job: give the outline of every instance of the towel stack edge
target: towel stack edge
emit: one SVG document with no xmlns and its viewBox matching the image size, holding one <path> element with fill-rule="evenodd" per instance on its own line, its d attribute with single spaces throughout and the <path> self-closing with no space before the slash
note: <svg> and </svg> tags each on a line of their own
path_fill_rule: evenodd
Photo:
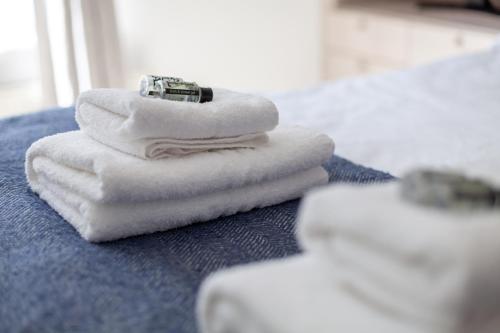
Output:
<svg viewBox="0 0 500 333">
<path fill-rule="evenodd" d="M 197 303 L 198 324 L 203 333 L 218 333 L 223 332 L 248 333 L 256 331 L 290 332 L 373 332 L 396 333 L 491 333 L 500 331 L 500 267 L 497 263 L 500 256 L 500 244 L 497 237 L 500 232 L 500 213 L 494 209 L 459 211 L 423 206 L 405 200 L 400 194 L 401 190 L 398 181 L 384 184 L 360 185 L 337 184 L 311 191 L 301 203 L 298 218 L 297 238 L 305 252 L 295 257 L 237 267 L 215 273 L 202 283 Z"/>
<path fill-rule="evenodd" d="M 277 110 L 272 102 L 260 97 L 221 90 L 218 100 L 200 105 L 143 98 L 132 92 L 113 89 L 101 89 L 83 93 L 77 101 L 75 118 L 82 129 L 41 138 L 28 149 L 25 168 L 29 185 L 88 241 L 99 242 L 166 230 L 279 203 L 300 197 L 311 188 L 328 183 L 328 175 L 321 165 L 331 157 L 334 147 L 333 141 L 327 136 L 301 128 L 275 128 L 278 120 Z M 223 137 L 207 140 L 196 138 L 198 129 L 218 122 L 214 133 L 236 134 L 240 137 Z M 171 136 L 169 129 L 185 122 L 188 139 Z M 159 148 L 161 158 L 152 158 L 144 152 Z M 161 131 L 164 137 L 153 137 Z M 236 124 L 238 128 L 230 128 L 229 124 Z M 259 133 L 263 129 L 274 129 Z"/>
</svg>

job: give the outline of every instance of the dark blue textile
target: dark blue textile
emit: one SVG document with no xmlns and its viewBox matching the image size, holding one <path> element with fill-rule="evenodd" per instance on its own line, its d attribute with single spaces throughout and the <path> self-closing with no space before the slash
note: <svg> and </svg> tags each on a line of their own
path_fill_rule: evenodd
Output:
<svg viewBox="0 0 500 333">
<path fill-rule="evenodd" d="M 294 235 L 294 222 L 299 200 L 169 231 L 100 244 L 92 244 L 82 240 L 75 230 L 44 202 L 28 189 L 24 174 L 24 162 L 25 152 L 32 142 L 46 135 L 76 129 L 73 109 L 57 109 L 0 121 L 0 332 L 196 332 L 194 308 L 196 294 L 199 284 L 206 275 L 218 269 L 233 265 L 294 254 L 299 251 Z M 333 157 L 326 165 L 332 181 L 363 182 L 383 181 L 391 179 L 390 175 L 356 165 L 338 157 Z"/>
</svg>

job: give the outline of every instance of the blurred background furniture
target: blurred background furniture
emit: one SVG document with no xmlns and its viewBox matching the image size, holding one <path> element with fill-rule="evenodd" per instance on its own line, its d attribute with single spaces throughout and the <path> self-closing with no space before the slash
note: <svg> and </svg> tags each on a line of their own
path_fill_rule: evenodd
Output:
<svg viewBox="0 0 500 333">
<path fill-rule="evenodd" d="M 0 117 L 37 110 L 43 107 L 71 105 L 79 92 L 90 88 L 111 86 L 136 89 L 139 76 L 146 73 L 160 73 L 192 79 L 203 85 L 224 87 L 250 91 L 289 91 L 318 85 L 322 81 L 409 67 L 453 55 L 488 48 L 500 31 L 500 15 L 462 9 L 431 8 L 421 9 L 416 4 L 418 0 L 266 0 L 241 1 L 219 0 L 194 2 L 181 0 L 148 0 L 147 4 L 136 0 L 17 0 L 13 2 L 0 2 Z"/>
<path fill-rule="evenodd" d="M 422 8 L 418 6 L 416 1 L 406 0 L 341 0 L 339 1 L 327 1 L 326 20 L 325 79 L 334 79 L 374 73 L 394 69 L 399 69 L 427 63 L 449 56 L 486 49 L 491 46 L 500 30 L 500 16 L 466 9 Z"/>
</svg>

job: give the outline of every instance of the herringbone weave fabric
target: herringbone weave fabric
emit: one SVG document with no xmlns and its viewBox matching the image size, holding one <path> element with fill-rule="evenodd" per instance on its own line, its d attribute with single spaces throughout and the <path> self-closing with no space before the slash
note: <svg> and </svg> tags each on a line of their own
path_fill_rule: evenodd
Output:
<svg viewBox="0 0 500 333">
<path fill-rule="evenodd" d="M 254 261 L 287 256 L 299 251 L 294 235 L 294 223 L 299 200 L 169 231 L 100 244 L 92 244 L 83 240 L 72 227 L 27 187 L 24 172 L 25 150 L 37 139 L 55 133 L 76 129 L 73 108 L 44 111 L 30 115 L 0 120 L 0 332 L 195 332 L 194 302 L 199 284 L 206 275 L 221 268 Z M 365 183 L 393 179 L 390 175 L 356 165 L 338 157 L 333 157 L 326 165 L 332 182 L 348 182 Z"/>
</svg>

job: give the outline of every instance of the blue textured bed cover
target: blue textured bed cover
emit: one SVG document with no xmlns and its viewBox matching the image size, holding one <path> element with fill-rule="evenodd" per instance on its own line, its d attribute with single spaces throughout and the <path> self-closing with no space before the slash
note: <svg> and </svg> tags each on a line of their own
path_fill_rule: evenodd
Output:
<svg viewBox="0 0 500 333">
<path fill-rule="evenodd" d="M 294 236 L 294 223 L 299 200 L 218 219 L 169 231 L 98 244 L 88 243 L 67 223 L 41 199 L 29 190 L 24 174 L 25 151 L 35 140 L 48 135 L 76 129 L 73 108 L 49 110 L 28 115 L 0 120 L 0 332 L 196 332 L 194 307 L 198 286 L 206 275 L 221 268 L 254 261 L 287 256 L 298 253 L 299 249 Z M 334 155 L 324 166 L 328 170 L 331 182 L 345 182 L 364 183 L 391 180 L 391 175 L 354 164 Z"/>
</svg>

